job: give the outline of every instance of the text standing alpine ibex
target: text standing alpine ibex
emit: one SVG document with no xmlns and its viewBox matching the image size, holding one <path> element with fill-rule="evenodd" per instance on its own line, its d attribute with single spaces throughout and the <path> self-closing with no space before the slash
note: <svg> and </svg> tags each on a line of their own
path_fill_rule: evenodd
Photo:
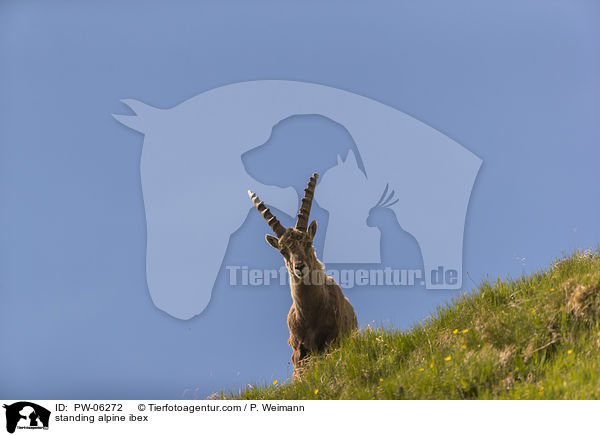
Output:
<svg viewBox="0 0 600 436">
<path fill-rule="evenodd" d="M 291 295 L 293 300 L 287 319 L 290 334 L 289 343 L 293 350 L 292 359 L 295 380 L 300 376 L 300 369 L 303 361 L 309 353 L 321 353 L 343 336 L 357 328 L 357 319 L 353 308 L 333 278 L 326 275 L 324 265 L 317 259 L 312 243 L 318 227 L 315 220 L 307 227 L 318 174 L 314 173 L 310 179 L 299 212 L 295 228 L 284 228 L 256 194 L 248 192 L 255 206 L 278 237 L 267 234 L 266 239 L 269 244 L 280 251 L 285 260 L 290 278 Z"/>
</svg>

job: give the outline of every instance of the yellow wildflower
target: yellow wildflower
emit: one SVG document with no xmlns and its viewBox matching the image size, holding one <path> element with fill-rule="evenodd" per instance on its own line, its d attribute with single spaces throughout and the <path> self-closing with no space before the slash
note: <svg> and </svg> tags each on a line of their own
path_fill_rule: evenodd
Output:
<svg viewBox="0 0 600 436">
<path fill-rule="evenodd" d="M 419 373 L 420 372 L 423 372 L 424 370 L 424 368 L 418 368 Z"/>
<path fill-rule="evenodd" d="M 433 368 L 434 366 L 434 365 L 432 362 L 430 365 L 430 368 Z"/>
<path fill-rule="evenodd" d="M 570 348 L 567 352 L 569 355 L 573 353 L 573 350 L 571 349 Z"/>
<path fill-rule="evenodd" d="M 450 361 L 451 360 L 451 356 L 447 356 L 444 360 L 446 361 Z"/>
<path fill-rule="evenodd" d="M 383 378 L 380 378 L 379 381 L 382 382 L 383 382 Z"/>
<path fill-rule="evenodd" d="M 464 334 L 468 332 L 470 330 L 468 329 L 464 329 L 464 331 L 463 329 L 461 333 Z"/>
<path fill-rule="evenodd" d="M 456 334 L 458 333 L 458 329 L 454 329 L 456 330 L 452 330 L 454 331 L 451 333 Z"/>
<path fill-rule="evenodd" d="M 462 345 L 461 347 L 463 350 L 467 348 L 467 346 L 466 345 Z"/>
<path fill-rule="evenodd" d="M 314 394 L 317 395 L 319 391 L 319 389 L 315 389 Z"/>
<path fill-rule="evenodd" d="M 276 386 L 278 383 L 277 379 L 276 381 L 275 379 L 273 382 L 273 386 L 274 384 Z"/>
</svg>

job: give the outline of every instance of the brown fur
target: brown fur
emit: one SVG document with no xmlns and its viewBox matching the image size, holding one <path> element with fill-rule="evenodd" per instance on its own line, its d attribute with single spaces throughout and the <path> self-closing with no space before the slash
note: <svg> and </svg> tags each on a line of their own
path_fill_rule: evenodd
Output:
<svg viewBox="0 0 600 436">
<path fill-rule="evenodd" d="M 313 239 L 316 232 L 317 225 L 314 220 L 305 232 L 289 227 L 279 239 L 270 235 L 266 236 L 267 241 L 283 255 L 290 277 L 290 285 L 293 302 L 287 320 L 290 333 L 289 343 L 293 350 L 292 361 L 294 368 L 294 380 L 300 377 L 302 365 L 309 353 L 321 353 L 345 335 L 357 328 L 357 319 L 353 308 L 333 278 L 326 275 L 323 264 L 317 259 L 313 246 Z"/>
</svg>

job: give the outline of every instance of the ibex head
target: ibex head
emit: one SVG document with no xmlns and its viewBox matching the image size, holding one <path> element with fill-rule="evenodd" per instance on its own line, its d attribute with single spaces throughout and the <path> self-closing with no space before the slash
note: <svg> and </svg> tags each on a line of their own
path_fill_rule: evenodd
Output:
<svg viewBox="0 0 600 436">
<path fill-rule="evenodd" d="M 267 242 L 281 253 L 285 259 L 286 265 L 291 277 L 295 277 L 300 280 L 308 276 L 313 266 L 318 262 L 313 247 L 313 241 L 317 228 L 317 223 L 313 220 L 309 226 L 308 223 L 318 173 L 314 173 L 310 179 L 307 186 L 298 215 L 296 226 L 288 228 L 283 227 L 279 221 L 270 211 L 254 192 L 248 191 L 248 193 L 255 206 L 275 233 L 277 237 L 267 234 L 266 237 Z"/>
</svg>

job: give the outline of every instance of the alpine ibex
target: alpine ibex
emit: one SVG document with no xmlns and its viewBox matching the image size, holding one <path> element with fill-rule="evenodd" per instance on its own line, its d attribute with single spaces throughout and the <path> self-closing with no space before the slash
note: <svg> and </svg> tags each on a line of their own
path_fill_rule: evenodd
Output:
<svg viewBox="0 0 600 436">
<path fill-rule="evenodd" d="M 292 359 L 295 380 L 299 377 L 302 363 L 309 353 L 321 353 L 330 345 L 336 342 L 344 335 L 357 328 L 357 319 L 353 308 L 333 278 L 326 275 L 324 265 L 317 259 L 313 246 L 313 241 L 317 228 L 317 223 L 313 220 L 307 229 L 308 221 L 318 174 L 314 173 L 310 179 L 299 212 L 295 228 L 285 228 L 254 193 L 247 191 L 255 206 L 278 237 L 267 234 L 266 239 L 269 244 L 280 251 L 285 260 L 290 279 L 291 294 L 293 301 L 287 319 L 290 332 L 289 345 L 293 348 Z"/>
</svg>

